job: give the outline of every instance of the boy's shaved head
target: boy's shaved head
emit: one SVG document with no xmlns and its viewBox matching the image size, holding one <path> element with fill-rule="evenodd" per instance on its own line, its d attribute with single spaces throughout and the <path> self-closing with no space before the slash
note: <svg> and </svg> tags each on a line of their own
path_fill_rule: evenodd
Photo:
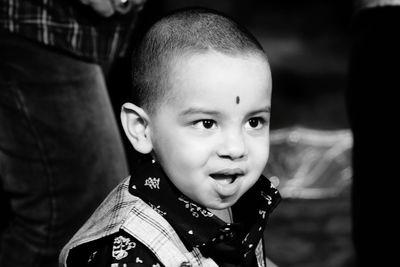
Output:
<svg viewBox="0 0 400 267">
<path fill-rule="evenodd" d="M 172 67 L 177 61 L 185 56 L 204 53 L 214 51 L 229 55 L 253 56 L 256 55 L 267 58 L 261 46 L 251 33 L 226 16 L 210 10 L 202 8 L 190 8 L 176 11 L 164 17 L 153 25 L 145 35 L 133 55 L 132 61 L 133 75 L 133 86 L 137 99 L 137 104 L 150 114 L 154 113 L 158 104 L 162 103 L 167 97 L 172 85 L 169 82 L 169 74 Z"/>
</svg>

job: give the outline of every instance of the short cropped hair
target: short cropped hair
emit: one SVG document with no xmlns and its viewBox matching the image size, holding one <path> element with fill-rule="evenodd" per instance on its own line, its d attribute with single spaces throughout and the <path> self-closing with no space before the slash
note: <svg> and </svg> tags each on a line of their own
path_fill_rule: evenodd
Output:
<svg viewBox="0 0 400 267">
<path fill-rule="evenodd" d="M 169 72 L 173 63 L 180 57 L 185 55 L 198 54 L 214 51 L 230 55 L 260 55 L 266 59 L 266 55 L 262 47 L 251 33 L 232 19 L 225 15 L 215 11 L 203 8 L 194 7 L 176 10 L 157 21 L 146 33 L 141 41 L 133 53 L 132 60 L 132 78 L 134 94 L 136 98 L 136 103 L 150 114 L 155 113 L 157 106 L 165 97 L 171 87 L 169 83 Z"/>
</svg>

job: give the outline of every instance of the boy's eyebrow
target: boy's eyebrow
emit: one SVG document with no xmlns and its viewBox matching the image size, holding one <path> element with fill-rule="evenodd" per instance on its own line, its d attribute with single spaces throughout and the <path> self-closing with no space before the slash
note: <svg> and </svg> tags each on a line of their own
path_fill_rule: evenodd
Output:
<svg viewBox="0 0 400 267">
<path fill-rule="evenodd" d="M 269 113 L 271 113 L 271 107 L 269 106 L 265 106 L 267 107 L 260 108 L 256 110 L 250 112 L 250 114 L 255 114 L 264 112 Z"/>
<path fill-rule="evenodd" d="M 195 114 L 196 114 L 217 115 L 221 113 L 217 111 L 200 108 L 196 108 L 190 107 L 192 108 L 189 108 L 180 113 L 181 116 L 183 116 Z M 271 113 L 271 108 L 270 106 L 266 106 L 252 111 L 249 113 L 250 115 L 264 112 L 269 113 Z"/>
<path fill-rule="evenodd" d="M 220 113 L 217 111 L 204 109 L 202 108 L 195 108 L 191 107 L 183 111 L 180 115 L 182 116 L 194 114 L 199 114 L 216 115 Z"/>
</svg>

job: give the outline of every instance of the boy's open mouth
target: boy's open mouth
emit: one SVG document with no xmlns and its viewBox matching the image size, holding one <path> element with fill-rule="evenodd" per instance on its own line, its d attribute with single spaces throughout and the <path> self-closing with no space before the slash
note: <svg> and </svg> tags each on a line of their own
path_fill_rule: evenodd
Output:
<svg viewBox="0 0 400 267">
<path fill-rule="evenodd" d="M 229 169 L 225 170 L 221 170 L 217 172 L 213 173 L 210 174 L 210 178 L 211 177 L 217 181 L 218 183 L 225 184 L 229 184 L 233 183 L 236 179 L 244 174 L 242 170 L 240 169 Z"/>
</svg>

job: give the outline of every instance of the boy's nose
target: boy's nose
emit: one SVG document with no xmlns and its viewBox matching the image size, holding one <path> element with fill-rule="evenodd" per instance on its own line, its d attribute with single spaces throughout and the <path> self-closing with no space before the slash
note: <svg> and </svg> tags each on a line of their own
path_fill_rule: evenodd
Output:
<svg viewBox="0 0 400 267">
<path fill-rule="evenodd" d="M 238 131 L 239 132 L 228 132 L 221 137 L 222 141 L 218 151 L 218 154 L 220 157 L 232 159 L 232 160 L 244 158 L 247 154 L 248 153 L 246 144 L 244 136 L 242 132 Z"/>
</svg>

